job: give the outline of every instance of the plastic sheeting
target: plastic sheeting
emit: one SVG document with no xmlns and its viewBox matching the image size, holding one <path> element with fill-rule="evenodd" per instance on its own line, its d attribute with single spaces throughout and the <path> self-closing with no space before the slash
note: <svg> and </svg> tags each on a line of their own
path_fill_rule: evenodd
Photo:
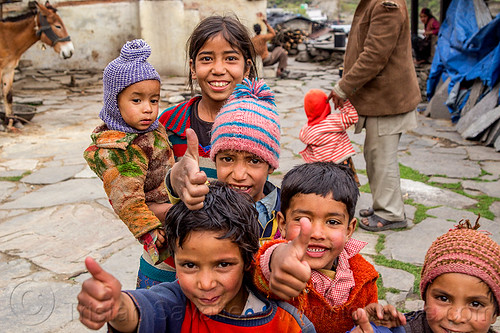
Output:
<svg viewBox="0 0 500 333">
<path fill-rule="evenodd" d="M 461 98 L 464 94 L 457 93 L 461 90 L 461 83 L 479 78 L 490 90 L 499 79 L 500 73 L 500 15 L 481 28 L 477 24 L 473 0 L 453 0 L 447 11 L 445 19 L 441 26 L 435 53 L 427 83 L 427 96 L 430 101 L 441 78 L 444 82 L 448 77 L 452 78 L 448 87 L 449 98 L 446 103 L 450 111 L 452 121 L 457 122 L 460 116 L 460 112 L 468 96 Z"/>
</svg>

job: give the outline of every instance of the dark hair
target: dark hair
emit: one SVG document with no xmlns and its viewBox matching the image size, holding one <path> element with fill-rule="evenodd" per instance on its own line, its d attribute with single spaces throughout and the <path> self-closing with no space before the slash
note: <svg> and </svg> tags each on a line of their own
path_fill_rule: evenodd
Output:
<svg viewBox="0 0 500 333">
<path fill-rule="evenodd" d="M 259 25 L 261 24 L 254 24 L 253 28 L 255 33 L 258 35 L 261 33 L 262 29 L 263 28 Z"/>
<path fill-rule="evenodd" d="M 432 14 L 431 10 L 428 8 L 422 8 L 420 14 L 424 14 L 425 15 L 430 19 L 430 18 L 434 18 L 435 20 L 435 18 Z"/>
<path fill-rule="evenodd" d="M 313 163 L 308 163 L 296 166 L 288 172 L 284 177 L 281 186 L 281 211 L 285 216 L 291 200 L 296 194 L 314 194 L 325 197 L 331 194 L 334 200 L 345 203 L 350 220 L 354 217 L 355 209 L 359 195 L 359 191 L 351 169 L 342 165 L 338 165 L 332 162 L 315 162 Z"/>
<path fill-rule="evenodd" d="M 239 20 L 236 16 L 225 16 L 213 15 L 204 19 L 196 26 L 187 42 L 188 58 L 195 63 L 197 54 L 206 42 L 208 40 L 220 34 L 228 41 L 231 46 L 240 50 L 244 56 L 245 64 L 246 65 L 247 60 L 251 60 L 249 76 L 250 80 L 256 78 L 255 55 L 255 50 L 247 29 Z M 188 84 L 193 94 L 193 81 L 191 75 L 189 75 Z"/>
<path fill-rule="evenodd" d="M 493 305 L 494 309 L 494 315 L 499 315 L 500 311 L 499 305 L 497 300 L 490 287 L 482 280 L 481 279 L 481 283 L 485 284 L 488 289 L 488 295 Z"/>
<path fill-rule="evenodd" d="M 177 246 L 182 247 L 186 239 L 192 231 L 208 231 L 221 232 L 221 236 L 217 239 L 229 239 L 239 247 L 243 259 L 246 267 L 249 267 L 260 245 L 259 240 L 258 214 L 255 208 L 253 200 L 249 195 L 236 192 L 221 182 L 214 181 L 210 183 L 208 193 L 205 197 L 203 209 L 195 210 L 189 210 L 182 201 L 174 205 L 168 212 L 166 216 L 165 226 L 167 245 L 170 252 L 175 256 L 175 250 Z"/>
</svg>

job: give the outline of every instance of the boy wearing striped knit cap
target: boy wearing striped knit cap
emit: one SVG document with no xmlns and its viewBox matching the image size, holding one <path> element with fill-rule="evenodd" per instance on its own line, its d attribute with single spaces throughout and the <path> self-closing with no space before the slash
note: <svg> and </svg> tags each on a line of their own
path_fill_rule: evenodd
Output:
<svg viewBox="0 0 500 333">
<path fill-rule="evenodd" d="M 412 332 L 434 333 L 447 332 L 463 332 L 480 333 L 495 332 L 491 326 L 496 320 L 499 314 L 500 294 L 500 245 L 493 240 L 483 231 L 478 230 L 479 223 L 472 227 L 468 220 L 460 222 L 456 228 L 437 238 L 427 252 L 421 274 L 420 290 L 424 305 L 424 310 L 406 313 L 406 325 L 390 329 L 384 327 L 370 326 L 363 311 L 358 309 L 357 314 L 363 323 L 351 332 L 393 332 L 397 333 Z"/>
<path fill-rule="evenodd" d="M 300 132 L 300 139 L 307 147 L 300 154 L 306 163 L 321 161 L 333 162 L 337 164 L 342 164 L 350 167 L 353 171 L 356 182 L 359 187 L 359 182 L 351 156 L 356 153 L 345 130 L 358 122 L 358 116 L 357 112 L 349 100 L 345 101 L 343 106 L 338 113 L 332 113 L 327 94 L 321 90 L 317 89 L 312 89 L 305 94 L 304 101 L 304 107 L 308 120 L 307 124 L 303 126 Z"/>
<path fill-rule="evenodd" d="M 238 84 L 236 88 L 216 117 L 212 129 L 210 158 L 215 162 L 218 180 L 226 183 L 235 190 L 249 194 L 253 199 L 259 214 L 260 234 L 261 242 L 279 237 L 279 233 L 276 216 L 280 208 L 280 189 L 267 180 L 268 176 L 279 166 L 280 144 L 280 120 L 276 107 L 273 93 L 263 80 L 254 80 L 244 79 L 243 84 Z"/>
<path fill-rule="evenodd" d="M 157 121 L 160 93 L 160 77 L 154 67 L 146 61 L 151 53 L 151 47 L 143 40 L 138 39 L 127 42 L 121 49 L 120 56 L 109 63 L 103 73 L 103 106 L 98 116 L 104 121 L 91 134 L 92 144 L 84 151 L 84 157 L 90 167 L 103 182 L 104 189 L 115 212 L 133 234 L 144 246 L 154 263 L 162 260 L 159 249 L 165 239 L 162 223 L 148 207 L 145 202 L 153 202 L 169 207 L 167 191 L 164 182 L 167 168 L 172 166 L 174 162 L 171 146 L 164 127 Z"/>
</svg>

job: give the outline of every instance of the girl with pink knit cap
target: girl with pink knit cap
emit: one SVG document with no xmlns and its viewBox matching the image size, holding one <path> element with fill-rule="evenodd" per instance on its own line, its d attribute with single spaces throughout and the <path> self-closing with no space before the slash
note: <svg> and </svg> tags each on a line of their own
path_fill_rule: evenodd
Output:
<svg viewBox="0 0 500 333">
<path fill-rule="evenodd" d="M 377 332 L 384 333 L 388 332 L 401 333 L 407 332 L 418 333 L 452 333 L 459 332 L 480 333 L 495 332 L 491 326 L 496 320 L 499 314 L 500 294 L 500 245 L 493 240 L 483 231 L 477 230 L 480 226 L 477 222 L 473 228 L 467 219 L 459 223 L 457 227 L 437 238 L 430 247 L 426 255 L 421 275 L 420 290 L 422 298 L 425 302 L 423 310 L 412 312 L 405 314 L 407 324 L 390 329 L 380 326 L 370 325 L 364 309 L 358 309 L 354 314 L 360 326 L 350 332 Z"/>
</svg>

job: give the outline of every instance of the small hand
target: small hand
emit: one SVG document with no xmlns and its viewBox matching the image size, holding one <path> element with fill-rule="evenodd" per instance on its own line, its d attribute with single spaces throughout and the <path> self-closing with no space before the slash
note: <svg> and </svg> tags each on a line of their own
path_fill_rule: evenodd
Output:
<svg viewBox="0 0 500 333">
<path fill-rule="evenodd" d="M 85 260 L 85 264 L 92 277 L 83 282 L 81 290 L 77 297 L 78 301 L 77 309 L 80 314 L 80 321 L 86 326 L 92 329 L 96 330 L 100 328 L 107 322 L 112 320 L 117 316 L 121 303 L 121 284 L 115 277 L 105 271 L 92 258 L 88 257 Z"/>
<path fill-rule="evenodd" d="M 376 303 L 371 303 L 364 308 L 368 316 L 370 321 L 379 326 L 385 326 L 390 328 L 400 326 L 406 324 L 406 317 L 400 312 L 394 306 L 389 304 L 384 306 L 380 304 Z"/>
<path fill-rule="evenodd" d="M 269 283 L 270 290 L 277 296 L 285 300 L 298 296 L 304 289 L 311 276 L 311 269 L 309 265 L 303 258 L 305 257 L 311 234 L 311 222 L 306 218 L 300 218 L 301 230 L 298 236 L 290 242 L 285 244 L 281 244 L 275 248 L 271 258 L 270 266 L 271 270 L 271 275 Z"/>
<path fill-rule="evenodd" d="M 335 108 L 335 109 L 339 109 L 343 107 L 344 103 L 345 100 L 339 96 L 332 90 L 329 95 L 327 100 L 328 102 L 331 98 L 334 104 Z"/>
<path fill-rule="evenodd" d="M 159 228 L 155 230 L 155 231 L 157 235 L 157 239 L 155 243 L 155 244 L 158 249 L 162 247 L 165 241 L 165 230 L 161 229 L 163 228 Z"/>
<path fill-rule="evenodd" d="M 187 144 L 187 149 L 185 154 L 179 162 L 174 164 L 171 170 L 170 177 L 171 184 L 174 190 L 187 207 L 192 210 L 196 210 L 202 208 L 205 197 L 209 190 L 206 184 L 207 178 L 206 174 L 200 170 L 199 166 L 198 139 L 194 130 L 189 128 L 186 130 Z"/>
</svg>

